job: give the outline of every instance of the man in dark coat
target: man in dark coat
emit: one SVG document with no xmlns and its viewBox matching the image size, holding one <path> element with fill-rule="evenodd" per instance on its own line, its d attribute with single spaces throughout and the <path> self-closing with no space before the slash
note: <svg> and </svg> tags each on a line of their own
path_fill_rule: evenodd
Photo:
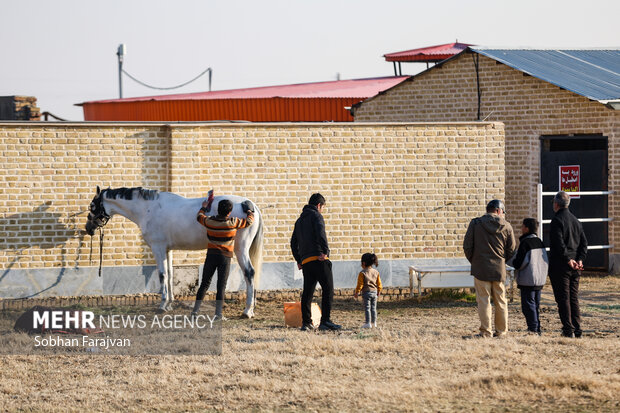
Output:
<svg viewBox="0 0 620 413">
<path fill-rule="evenodd" d="M 505 209 L 504 204 L 499 200 L 492 200 L 487 205 L 486 214 L 471 221 L 466 233 L 463 244 L 465 256 L 471 264 L 471 273 L 474 277 L 474 284 L 480 321 L 480 333 L 475 337 L 489 337 L 493 335 L 491 328 L 491 318 L 492 314 L 491 301 L 492 296 L 495 307 L 495 336 L 504 337 L 508 330 L 507 322 L 508 312 L 505 284 L 506 278 L 506 262 L 514 255 L 516 248 L 516 243 L 512 226 L 504 219 Z"/>
<path fill-rule="evenodd" d="M 319 193 L 315 193 L 310 198 L 296 222 L 290 243 L 293 256 L 298 266 L 303 272 L 304 281 L 301 304 L 302 320 L 303 324 L 301 328 L 304 331 L 313 329 L 311 314 L 311 304 L 317 282 L 322 286 L 322 315 L 319 330 L 339 330 L 341 326 L 333 323 L 330 318 L 331 308 L 333 297 L 333 283 L 332 264 L 329 258 L 330 252 L 325 231 L 325 225 L 322 213 L 325 203 L 325 198 Z"/>
<path fill-rule="evenodd" d="M 570 196 L 561 190 L 555 195 L 553 206 L 555 215 L 551 222 L 550 232 L 549 274 L 562 325 L 562 335 L 566 337 L 581 337 L 582 333 L 580 321 L 580 313 L 578 297 L 578 291 L 580 275 L 579 271 L 583 269 L 583 263 L 587 254 L 587 241 L 581 223 L 568 209 L 570 202 Z"/>
</svg>

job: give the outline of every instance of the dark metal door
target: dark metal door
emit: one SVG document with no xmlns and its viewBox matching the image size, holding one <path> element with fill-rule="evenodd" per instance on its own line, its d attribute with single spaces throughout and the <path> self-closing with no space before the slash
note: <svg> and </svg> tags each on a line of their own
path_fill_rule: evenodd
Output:
<svg viewBox="0 0 620 413">
<path fill-rule="evenodd" d="M 541 180 L 544 192 L 556 192 L 560 190 L 560 166 L 579 166 L 580 191 L 606 191 L 608 187 L 608 162 L 607 139 L 599 135 L 594 137 L 557 137 L 543 138 L 541 156 Z M 608 218 L 608 200 L 606 195 L 594 195 L 571 199 L 569 210 L 578 218 Z M 608 222 L 583 223 L 584 231 L 590 246 L 597 245 L 608 245 Z M 584 266 L 589 269 L 608 269 L 608 248 L 600 250 L 589 250 Z M 549 220 L 553 218 L 552 197 L 546 196 L 543 199 L 543 220 Z M 545 245 L 549 247 L 549 224 L 544 224 L 543 229 L 543 237 Z"/>
</svg>

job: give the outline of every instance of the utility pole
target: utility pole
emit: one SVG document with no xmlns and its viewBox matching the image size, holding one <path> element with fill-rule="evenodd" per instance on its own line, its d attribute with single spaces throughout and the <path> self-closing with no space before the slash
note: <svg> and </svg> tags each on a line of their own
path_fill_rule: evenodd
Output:
<svg viewBox="0 0 620 413">
<path fill-rule="evenodd" d="M 118 61 L 118 65 L 119 71 L 118 69 L 119 83 L 119 98 L 123 98 L 122 87 L 122 68 L 124 55 L 126 54 L 126 48 L 125 44 L 120 44 L 118 47 L 117 51 Z"/>
</svg>

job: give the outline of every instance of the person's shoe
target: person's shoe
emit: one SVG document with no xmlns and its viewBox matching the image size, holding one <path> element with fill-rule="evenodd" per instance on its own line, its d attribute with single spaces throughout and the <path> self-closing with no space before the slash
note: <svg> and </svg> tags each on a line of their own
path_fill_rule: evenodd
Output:
<svg viewBox="0 0 620 413">
<path fill-rule="evenodd" d="M 371 323 L 366 323 L 362 325 L 361 328 L 364 329 L 369 329 L 373 326 L 372 325 Z"/>
<path fill-rule="evenodd" d="M 311 324 L 303 324 L 301 328 L 299 329 L 302 331 L 312 331 L 314 330 L 314 326 Z"/>
<path fill-rule="evenodd" d="M 322 322 L 319 326 L 319 330 L 322 331 L 329 331 L 327 330 L 335 331 L 339 330 L 342 328 L 341 325 L 338 325 L 330 321 L 324 321 L 326 322 Z"/>
</svg>

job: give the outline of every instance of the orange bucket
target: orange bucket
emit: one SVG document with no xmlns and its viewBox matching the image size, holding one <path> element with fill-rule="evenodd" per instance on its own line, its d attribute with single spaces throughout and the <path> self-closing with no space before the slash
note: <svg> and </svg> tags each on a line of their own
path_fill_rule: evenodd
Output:
<svg viewBox="0 0 620 413">
<path fill-rule="evenodd" d="M 284 311 L 285 325 L 288 327 L 296 327 L 298 328 L 302 326 L 301 303 L 299 302 L 284 302 Z M 311 308 L 311 313 L 312 323 L 315 328 L 320 324 L 321 315 L 321 311 L 317 303 L 312 303 Z"/>
</svg>

